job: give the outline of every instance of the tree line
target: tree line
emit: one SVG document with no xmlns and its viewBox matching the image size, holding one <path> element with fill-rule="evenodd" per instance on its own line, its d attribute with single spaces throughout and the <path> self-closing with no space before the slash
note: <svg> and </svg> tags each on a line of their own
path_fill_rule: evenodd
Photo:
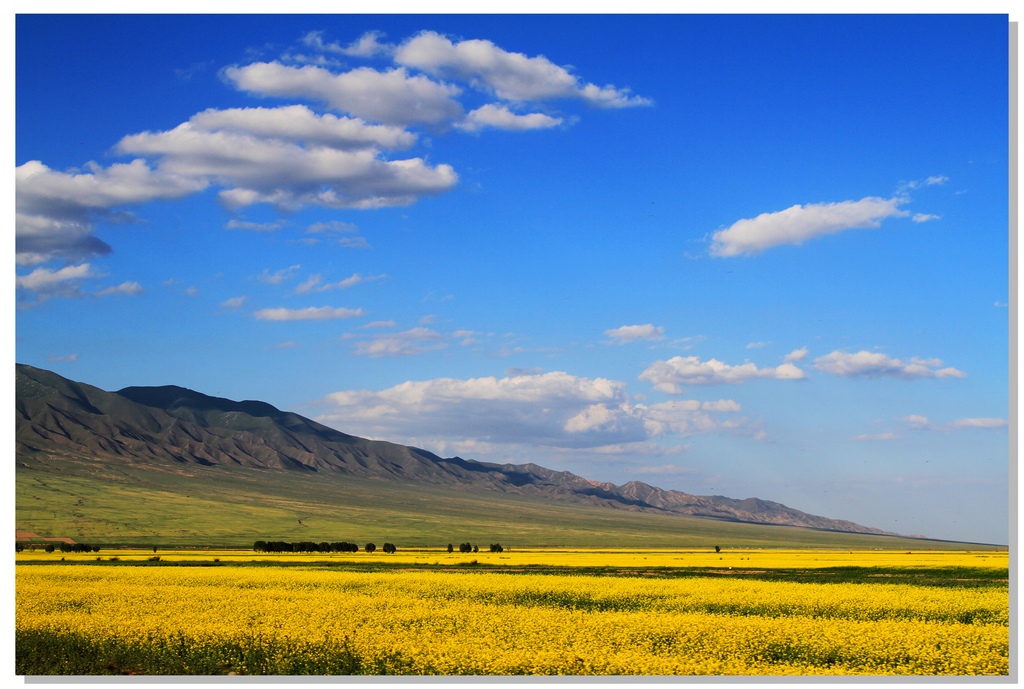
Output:
<svg viewBox="0 0 1024 689">
<path fill-rule="evenodd" d="M 479 552 L 479 546 L 467 542 L 459 545 L 458 548 L 460 553 L 475 553 Z M 504 551 L 504 549 L 499 543 L 489 545 L 490 552 L 495 553 L 500 553 Z M 447 546 L 447 552 L 451 553 L 454 552 L 454 546 L 450 542 Z"/>
<path fill-rule="evenodd" d="M 70 544 L 62 542 L 57 546 L 51 543 L 46 545 L 44 549 L 46 553 L 52 553 L 58 548 L 62 552 L 86 553 L 91 552 L 100 552 L 100 546 L 92 546 L 81 543 Z M 26 546 L 20 543 L 16 543 L 16 552 L 22 552 Z M 38 544 L 31 544 L 33 550 Z"/>
<path fill-rule="evenodd" d="M 333 552 L 350 553 L 360 552 L 361 548 L 358 544 L 343 541 L 339 542 L 321 542 L 303 541 L 295 542 L 258 540 L 254 543 L 253 550 L 257 552 L 290 552 L 329 553 Z M 386 553 L 397 553 L 397 547 L 391 543 L 384 543 L 382 549 Z M 377 548 L 374 543 L 367 543 L 362 549 L 369 553 L 375 552 Z"/>
</svg>

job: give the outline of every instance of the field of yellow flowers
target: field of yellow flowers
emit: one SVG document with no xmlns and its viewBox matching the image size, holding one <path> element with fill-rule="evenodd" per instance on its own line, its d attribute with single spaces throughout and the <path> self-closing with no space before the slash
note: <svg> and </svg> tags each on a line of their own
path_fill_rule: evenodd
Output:
<svg viewBox="0 0 1024 689">
<path fill-rule="evenodd" d="M 933 585 L 896 583 L 890 559 L 902 567 L 989 568 L 1005 577 L 1006 553 L 922 554 L 919 563 L 908 553 L 858 553 L 858 568 L 880 562 L 878 575 L 866 574 L 855 583 L 771 580 L 729 573 L 763 573 L 798 562 L 847 561 L 854 553 L 772 552 L 704 554 L 706 569 L 685 577 L 664 576 L 662 560 L 691 557 L 679 550 L 605 555 L 606 573 L 530 573 L 529 562 L 590 561 L 557 553 L 510 553 L 495 563 L 523 570 L 419 565 L 417 556 L 441 563 L 448 553 L 405 554 L 408 560 L 383 569 L 353 569 L 348 563 L 234 555 L 244 562 L 185 553 L 163 553 L 159 562 L 126 553 L 101 558 L 23 559 L 16 568 L 16 669 L 19 674 L 228 674 L 317 675 L 367 674 L 466 675 L 1005 675 L 1009 672 L 1007 583 L 970 580 Z"/>
</svg>

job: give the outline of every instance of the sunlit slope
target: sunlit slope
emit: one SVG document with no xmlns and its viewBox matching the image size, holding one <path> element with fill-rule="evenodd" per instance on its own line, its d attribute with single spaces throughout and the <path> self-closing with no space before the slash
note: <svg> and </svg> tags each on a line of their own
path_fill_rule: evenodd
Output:
<svg viewBox="0 0 1024 689">
<path fill-rule="evenodd" d="M 833 532 L 794 527 L 749 524 L 680 515 L 634 512 L 497 493 L 479 493 L 451 487 L 369 479 L 344 475 L 200 466 L 160 469 L 144 465 L 114 465 L 85 460 L 52 462 L 29 458 L 17 470 L 16 527 L 45 536 L 68 536 L 80 542 L 133 545 L 250 547 L 255 540 L 387 542 L 403 547 L 434 546 L 468 541 L 485 547 L 495 542 L 514 547 L 564 546 L 581 547 L 805 547 L 935 549 L 957 548 L 955 544 L 897 537 Z"/>
</svg>

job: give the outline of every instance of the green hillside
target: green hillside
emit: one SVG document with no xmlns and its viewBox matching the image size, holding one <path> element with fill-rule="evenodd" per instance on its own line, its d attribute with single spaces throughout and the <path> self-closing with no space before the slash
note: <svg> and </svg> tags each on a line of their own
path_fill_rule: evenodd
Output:
<svg viewBox="0 0 1024 689">
<path fill-rule="evenodd" d="M 257 539 L 297 541 L 389 541 L 404 546 L 436 546 L 467 541 L 526 547 L 553 546 L 598 547 L 724 547 L 951 548 L 979 546 L 896 537 L 833 532 L 794 527 L 749 524 L 696 517 L 620 510 L 497 493 L 468 492 L 455 487 L 304 472 L 190 465 L 166 468 L 75 459 L 20 458 L 16 474 L 16 527 L 45 536 L 64 536 L 92 544 L 248 547 Z"/>
</svg>

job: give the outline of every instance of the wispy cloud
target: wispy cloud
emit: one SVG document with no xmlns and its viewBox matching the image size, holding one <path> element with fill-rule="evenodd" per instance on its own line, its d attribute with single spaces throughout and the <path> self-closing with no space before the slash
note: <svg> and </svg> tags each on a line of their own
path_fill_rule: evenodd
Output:
<svg viewBox="0 0 1024 689">
<path fill-rule="evenodd" d="M 902 436 L 896 433 L 890 432 L 883 432 L 885 433 L 873 434 L 864 434 L 853 437 L 852 440 L 857 442 L 876 441 L 884 441 L 897 440 L 902 438 Z"/>
<path fill-rule="evenodd" d="M 99 297 L 119 295 L 126 296 L 135 296 L 143 294 L 145 290 L 137 281 L 127 281 L 117 285 L 106 288 L 95 293 Z"/>
<path fill-rule="evenodd" d="M 418 354 L 428 351 L 446 348 L 448 344 L 444 341 L 444 336 L 436 331 L 422 327 L 416 327 L 402 332 L 394 333 L 357 341 L 353 350 L 355 354 L 369 356 L 374 358 L 406 356 Z"/>
<path fill-rule="evenodd" d="M 310 307 L 299 309 L 277 308 L 268 308 L 259 310 L 253 313 L 258 320 L 280 321 L 321 320 L 347 319 L 362 316 L 362 309 L 340 308 L 325 306 L 323 307 Z"/>
<path fill-rule="evenodd" d="M 926 359 L 914 357 L 907 361 L 890 357 L 882 353 L 863 350 L 855 353 L 848 353 L 837 350 L 814 360 L 815 369 L 837 376 L 853 378 L 873 378 L 890 377 L 908 380 L 927 378 L 963 378 L 966 374 L 959 370 L 951 367 L 942 367 L 942 361 L 938 359 Z"/>
<path fill-rule="evenodd" d="M 320 274 L 314 275 L 295 288 L 295 294 L 307 293 L 313 291 L 318 292 L 347 289 L 360 284 L 386 279 L 387 275 L 383 274 L 379 275 L 363 276 L 357 272 L 349 277 L 333 283 L 323 283 Z"/>
<path fill-rule="evenodd" d="M 268 269 L 264 269 L 261 275 L 257 279 L 262 282 L 267 284 L 278 285 L 291 278 L 294 273 L 302 267 L 297 264 L 284 269 L 278 270 L 272 273 Z"/>
<path fill-rule="evenodd" d="M 711 255 L 719 257 L 729 257 L 758 254 L 769 248 L 786 244 L 797 245 L 814 238 L 851 229 L 879 227 L 883 218 L 905 216 L 909 213 L 898 208 L 906 200 L 901 197 L 887 199 L 868 197 L 857 201 L 795 205 L 782 211 L 761 214 L 755 218 L 739 220 L 728 228 L 715 232 L 712 237 Z"/>
<path fill-rule="evenodd" d="M 264 223 L 260 223 L 231 219 L 226 224 L 226 228 L 231 229 L 258 232 L 272 232 L 281 228 L 285 224 L 281 221 L 270 222 Z"/>
</svg>

